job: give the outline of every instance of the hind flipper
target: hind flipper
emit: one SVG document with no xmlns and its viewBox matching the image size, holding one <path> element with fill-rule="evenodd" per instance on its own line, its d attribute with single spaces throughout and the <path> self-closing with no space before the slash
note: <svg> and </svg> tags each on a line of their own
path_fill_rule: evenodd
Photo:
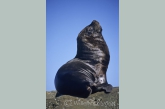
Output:
<svg viewBox="0 0 165 109">
<path fill-rule="evenodd" d="M 61 96 L 62 96 L 62 93 L 61 95 L 58 91 L 55 96 L 55 98 Z"/>
</svg>

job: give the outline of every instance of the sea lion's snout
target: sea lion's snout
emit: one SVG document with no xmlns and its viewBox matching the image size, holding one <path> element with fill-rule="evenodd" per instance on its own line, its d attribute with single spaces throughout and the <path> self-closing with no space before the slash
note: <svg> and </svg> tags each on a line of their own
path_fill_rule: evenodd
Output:
<svg viewBox="0 0 165 109">
<path fill-rule="evenodd" d="M 91 24 L 100 26 L 99 22 L 95 20 L 93 20 Z"/>
<path fill-rule="evenodd" d="M 80 36 L 77 38 L 81 40 L 83 38 L 89 37 L 94 36 L 92 37 L 102 36 L 102 28 L 99 23 L 98 21 L 94 20 L 93 20 L 91 24 L 87 26 L 80 32 L 78 36 Z"/>
<path fill-rule="evenodd" d="M 99 22 L 95 20 L 94 19 L 90 25 L 91 26 L 92 26 L 97 33 L 101 33 L 102 32 L 102 28 L 99 23 Z"/>
<path fill-rule="evenodd" d="M 101 33 L 102 35 L 101 31 L 102 33 L 102 28 L 99 23 L 100 22 L 98 22 L 95 20 L 93 20 L 91 24 L 86 28 L 86 34 L 87 36 L 91 36 L 95 37 L 102 36 Z"/>
</svg>

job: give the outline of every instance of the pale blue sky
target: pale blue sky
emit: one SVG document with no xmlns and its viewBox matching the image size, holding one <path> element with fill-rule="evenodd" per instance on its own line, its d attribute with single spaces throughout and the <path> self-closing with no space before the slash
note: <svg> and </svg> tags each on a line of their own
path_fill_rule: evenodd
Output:
<svg viewBox="0 0 165 109">
<path fill-rule="evenodd" d="M 58 69 L 64 64 L 75 57 L 77 49 L 77 43 L 76 39 L 80 31 L 85 27 L 90 24 L 93 20 L 97 20 L 99 22 L 103 29 L 102 34 L 109 48 L 111 57 L 107 72 L 107 77 L 108 83 L 112 84 L 114 86 L 119 86 L 119 1 L 117 0 L 46 0 L 46 90 L 48 91 L 55 90 L 54 83 L 54 78 Z"/>
</svg>

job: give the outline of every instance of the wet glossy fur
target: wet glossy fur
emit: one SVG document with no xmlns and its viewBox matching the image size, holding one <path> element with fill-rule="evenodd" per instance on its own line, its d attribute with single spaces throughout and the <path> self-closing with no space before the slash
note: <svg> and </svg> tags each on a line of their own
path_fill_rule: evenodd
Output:
<svg viewBox="0 0 165 109">
<path fill-rule="evenodd" d="M 86 98 L 87 97 L 92 93 L 103 90 L 108 93 L 112 91 L 112 85 L 108 84 L 107 81 L 106 77 L 106 73 L 110 59 L 110 56 L 108 48 L 106 43 L 102 35 L 102 29 L 99 23 L 95 20 L 93 20 L 93 22 L 82 30 L 79 34 L 77 38 L 77 53 L 74 59 L 70 60 L 59 69 L 55 77 L 55 85 L 56 89 L 58 92 L 57 96 L 61 94 L 65 95 L 69 95 Z"/>
</svg>

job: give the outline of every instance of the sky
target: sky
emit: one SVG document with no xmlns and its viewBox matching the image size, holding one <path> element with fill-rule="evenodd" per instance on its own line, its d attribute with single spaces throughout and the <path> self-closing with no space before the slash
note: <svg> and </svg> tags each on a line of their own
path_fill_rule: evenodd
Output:
<svg viewBox="0 0 165 109">
<path fill-rule="evenodd" d="M 115 87 L 120 85 L 119 84 L 119 0 L 46 0 L 46 91 L 50 91 L 55 90 L 54 81 L 54 80 L 56 73 L 60 67 L 68 61 L 74 58 L 76 54 L 77 50 L 77 43 L 76 39 L 80 31 L 88 25 L 94 20 L 97 20 L 100 24 L 102 28 L 102 34 L 108 46 L 110 53 L 110 61 L 107 72 L 106 71 L 107 79 L 108 83 Z"/>
</svg>

